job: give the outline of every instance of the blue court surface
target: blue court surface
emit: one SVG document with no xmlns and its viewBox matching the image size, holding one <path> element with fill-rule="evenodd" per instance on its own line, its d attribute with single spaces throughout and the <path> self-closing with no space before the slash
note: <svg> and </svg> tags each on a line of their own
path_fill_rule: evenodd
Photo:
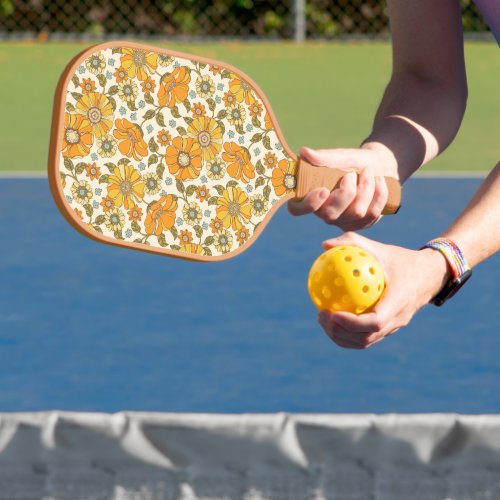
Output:
<svg viewBox="0 0 500 500">
<path fill-rule="evenodd" d="M 251 249 L 236 258 L 212 264 L 187 262 L 100 244 L 79 235 L 59 214 L 52 200 L 46 179 L 0 179 L 0 223 L 2 227 L 0 273 L 0 411 L 64 410 L 112 412 L 122 410 L 202 412 L 429 412 L 500 413 L 500 255 L 478 265 L 470 282 L 455 299 L 441 308 L 425 307 L 408 327 L 368 351 L 343 350 L 331 342 L 316 322 L 316 311 L 307 294 L 306 281 L 309 267 L 322 250 L 320 241 L 340 233 L 313 216 L 293 218 L 283 206 Z M 482 180 L 476 178 L 420 179 L 410 180 L 404 188 L 404 205 L 397 216 L 387 217 L 365 234 L 377 240 L 417 248 L 440 233 L 462 209 Z"/>
</svg>

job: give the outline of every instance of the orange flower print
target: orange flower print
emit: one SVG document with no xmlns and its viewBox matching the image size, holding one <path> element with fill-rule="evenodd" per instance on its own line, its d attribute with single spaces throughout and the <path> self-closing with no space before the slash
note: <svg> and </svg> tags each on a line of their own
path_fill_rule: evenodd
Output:
<svg viewBox="0 0 500 500">
<path fill-rule="evenodd" d="M 158 53 L 154 52 L 148 52 L 144 50 L 132 48 L 125 48 L 122 50 L 121 65 L 127 72 L 129 77 L 132 78 L 138 77 L 136 78 L 141 81 L 147 80 L 148 76 L 155 73 L 158 63 Z"/>
<path fill-rule="evenodd" d="M 145 228 L 148 235 L 154 234 L 158 236 L 167 230 L 169 230 L 175 225 L 176 211 L 178 206 L 176 200 L 173 195 L 168 194 L 163 196 L 159 200 L 152 203 L 148 206 L 145 222 Z"/>
<path fill-rule="evenodd" d="M 120 83 L 127 79 L 128 79 L 128 73 L 126 69 L 121 66 L 115 71 L 116 72 L 112 75 L 115 77 L 117 83 Z"/>
<path fill-rule="evenodd" d="M 104 210 L 104 212 L 108 212 L 114 208 L 115 206 L 114 200 L 108 196 L 102 199 L 101 203 L 100 203 Z"/>
<path fill-rule="evenodd" d="M 210 224 L 210 227 L 213 233 L 217 233 L 222 231 L 224 228 L 224 226 L 222 220 L 217 218 L 214 218 Z"/>
<path fill-rule="evenodd" d="M 134 222 L 138 222 L 142 217 L 142 209 L 136 205 L 135 205 L 128 211 L 129 219 Z"/>
<path fill-rule="evenodd" d="M 108 196 L 114 200 L 115 206 L 120 207 L 123 205 L 125 209 L 132 209 L 140 199 L 141 201 L 144 196 L 144 183 L 138 171 L 129 164 L 123 164 L 114 169 L 114 173 L 109 176 L 108 181 Z"/>
<path fill-rule="evenodd" d="M 238 187 L 231 187 L 223 191 L 223 195 L 217 199 L 217 207 L 216 212 L 217 218 L 222 221 L 224 228 L 228 229 L 230 227 L 235 231 L 242 229 L 242 222 L 247 223 L 249 222 L 251 215 L 251 207 L 247 195 Z"/>
<path fill-rule="evenodd" d="M 154 90 L 156 86 L 155 82 L 149 77 L 147 79 L 141 83 L 141 86 L 144 93 L 149 93 L 154 92 Z"/>
<path fill-rule="evenodd" d="M 277 196 L 281 196 L 289 192 L 295 188 L 296 184 L 296 164 L 285 159 L 283 159 L 278 163 L 277 168 L 274 169 L 272 173 L 272 184 L 274 188 L 275 192 Z"/>
<path fill-rule="evenodd" d="M 130 158 L 131 157 L 137 160 L 141 160 L 148 152 L 147 145 L 143 139 L 141 130 L 138 125 L 132 123 L 125 118 L 115 120 L 115 126 L 116 128 L 113 132 L 114 137 L 119 140 L 119 149 L 122 154 Z"/>
<path fill-rule="evenodd" d="M 246 81 L 239 78 L 234 75 L 236 77 L 230 82 L 229 87 L 230 91 L 235 95 L 238 102 L 243 102 L 243 99 L 247 105 L 252 105 L 255 101 L 255 99 L 252 88 L 250 86 Z"/>
<path fill-rule="evenodd" d="M 236 95 L 231 92 L 228 92 L 224 95 L 223 100 L 224 102 L 227 107 L 231 107 L 236 105 L 238 102 L 236 96 Z"/>
<path fill-rule="evenodd" d="M 92 126 L 84 116 L 80 114 L 75 114 L 65 113 L 64 133 L 61 148 L 62 155 L 70 158 L 81 157 L 88 154 L 93 143 Z"/>
<path fill-rule="evenodd" d="M 95 84 L 90 77 L 89 79 L 84 79 L 80 86 L 82 90 L 83 94 L 86 94 L 95 92 Z"/>
<path fill-rule="evenodd" d="M 160 144 L 160 145 L 165 146 L 170 142 L 172 138 L 170 134 L 167 130 L 163 129 L 157 134 L 157 139 Z"/>
<path fill-rule="evenodd" d="M 264 119 L 265 124 L 265 128 L 268 130 L 274 129 L 273 128 L 273 124 L 271 120 L 270 116 L 267 112 Z"/>
<path fill-rule="evenodd" d="M 202 117 L 206 115 L 206 111 L 204 106 L 200 103 L 195 103 L 192 109 L 192 114 L 194 118 L 197 118 Z"/>
<path fill-rule="evenodd" d="M 173 70 L 172 73 L 168 74 L 161 79 L 160 86 L 158 93 L 158 99 L 161 106 L 165 106 L 172 108 L 178 103 L 183 102 L 187 97 L 189 89 L 189 83 L 191 79 L 190 74 L 186 67 L 181 66 Z"/>
<path fill-rule="evenodd" d="M 256 117 L 260 116 L 263 110 L 263 108 L 261 104 L 257 101 L 254 101 L 249 107 L 250 114 L 252 117 Z"/>
<path fill-rule="evenodd" d="M 183 244 L 188 244 L 192 242 L 192 234 L 191 232 L 187 230 L 182 230 L 178 238 L 182 245 Z"/>
<path fill-rule="evenodd" d="M 236 237 L 238 242 L 240 245 L 244 243 L 249 237 L 249 232 L 247 228 L 245 227 L 241 227 L 236 233 Z"/>
<path fill-rule="evenodd" d="M 96 179 L 100 177 L 101 173 L 100 168 L 95 164 L 97 163 L 90 163 L 86 165 L 86 175 L 91 179 Z"/>
<path fill-rule="evenodd" d="M 210 64 L 209 66 L 210 70 L 214 76 L 222 73 L 223 69 L 222 67 Z"/>
<path fill-rule="evenodd" d="M 251 162 L 249 153 L 247 149 L 239 146 L 233 142 L 223 144 L 225 152 L 221 155 L 227 164 L 227 173 L 232 177 L 238 180 L 241 180 L 246 183 L 255 177 L 255 167 Z"/>
<path fill-rule="evenodd" d="M 191 138 L 185 138 L 177 137 L 172 140 L 172 144 L 167 147 L 165 159 L 170 173 L 176 177 L 176 179 L 184 181 L 185 180 L 197 178 L 200 174 L 202 163 L 201 151 L 197 142 Z"/>
<path fill-rule="evenodd" d="M 265 155 L 263 163 L 267 168 L 273 168 L 275 167 L 277 163 L 277 159 L 276 155 L 270 152 L 269 152 Z"/>
<path fill-rule="evenodd" d="M 197 200 L 198 199 L 203 202 L 204 201 L 208 201 L 210 194 L 209 189 L 204 185 L 196 189 L 195 193 L 196 193 Z"/>
</svg>

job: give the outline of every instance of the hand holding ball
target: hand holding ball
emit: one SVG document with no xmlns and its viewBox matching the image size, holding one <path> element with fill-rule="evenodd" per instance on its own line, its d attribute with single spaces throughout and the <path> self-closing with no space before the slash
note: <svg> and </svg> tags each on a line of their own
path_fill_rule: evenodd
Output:
<svg viewBox="0 0 500 500">
<path fill-rule="evenodd" d="M 358 314 L 366 312 L 377 303 L 385 287 L 385 280 L 383 270 L 380 264 L 370 253 L 363 249 L 355 246 L 339 246 L 328 250 L 318 257 L 311 267 L 308 280 L 308 290 L 314 304 L 320 309 L 324 309 L 334 312 L 346 311 Z"/>
</svg>

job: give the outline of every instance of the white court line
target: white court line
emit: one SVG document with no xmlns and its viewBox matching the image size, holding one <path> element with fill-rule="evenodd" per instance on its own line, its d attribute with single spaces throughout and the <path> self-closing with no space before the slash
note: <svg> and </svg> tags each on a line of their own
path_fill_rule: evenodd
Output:
<svg viewBox="0 0 500 500">
<path fill-rule="evenodd" d="M 488 171 L 425 171 L 415 173 L 411 178 L 424 179 L 430 178 L 435 179 L 466 178 L 484 178 L 488 175 Z M 43 171 L 0 171 L 0 179 L 34 179 L 47 178 L 47 172 Z"/>
</svg>

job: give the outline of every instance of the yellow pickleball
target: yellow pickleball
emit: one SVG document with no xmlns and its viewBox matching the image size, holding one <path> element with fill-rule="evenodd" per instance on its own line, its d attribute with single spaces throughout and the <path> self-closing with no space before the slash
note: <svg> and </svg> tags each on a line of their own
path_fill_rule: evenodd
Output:
<svg viewBox="0 0 500 500">
<path fill-rule="evenodd" d="M 385 288 L 385 279 L 383 269 L 375 257 L 365 250 L 355 246 L 341 246 L 329 249 L 317 258 L 310 270 L 308 280 L 308 290 L 314 304 L 320 309 L 325 309 L 333 312 L 346 311 L 358 314 L 366 312 L 377 303 Z"/>
</svg>

